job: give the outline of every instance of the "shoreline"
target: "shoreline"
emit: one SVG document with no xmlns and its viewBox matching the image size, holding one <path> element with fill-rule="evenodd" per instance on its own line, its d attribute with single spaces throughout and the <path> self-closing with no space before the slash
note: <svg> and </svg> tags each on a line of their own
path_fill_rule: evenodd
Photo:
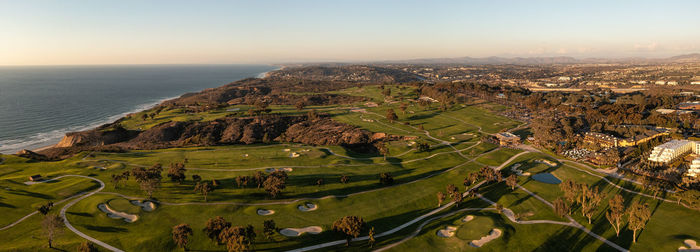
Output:
<svg viewBox="0 0 700 252">
<path fill-rule="evenodd" d="M 55 147 L 65 136 L 66 133 L 83 131 L 93 129 L 102 125 L 113 123 L 122 118 L 128 115 L 144 111 L 152 108 L 166 101 L 181 97 L 185 93 L 175 96 L 159 99 L 154 102 L 149 102 L 137 105 L 132 110 L 105 118 L 104 120 L 100 120 L 95 122 L 86 124 L 83 126 L 75 126 L 67 128 L 55 130 L 53 131 L 61 132 L 61 135 L 54 138 L 42 140 L 31 140 L 31 138 L 35 136 L 29 136 L 30 140 L 24 142 L 29 142 L 29 143 L 18 148 L 4 150 L 9 154 L 14 154 L 25 149 L 35 152 L 39 152 L 45 150 Z M 260 73 L 254 76 L 254 78 L 267 78 L 270 72 L 281 70 L 285 68 L 285 66 L 281 66 L 274 69 Z M 44 134 L 46 133 L 38 133 L 35 135 Z M 232 81 L 233 82 L 240 80 L 240 79 Z M 198 92 L 203 90 L 199 90 Z"/>
</svg>

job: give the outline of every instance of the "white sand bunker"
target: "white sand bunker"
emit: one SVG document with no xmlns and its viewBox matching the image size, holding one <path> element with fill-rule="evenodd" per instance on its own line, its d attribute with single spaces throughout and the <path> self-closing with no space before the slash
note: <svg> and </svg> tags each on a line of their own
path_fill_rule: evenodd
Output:
<svg viewBox="0 0 700 252">
<path fill-rule="evenodd" d="M 463 221 L 461 222 L 468 222 L 474 219 L 474 216 L 473 215 L 469 215 L 467 216 L 461 220 Z"/>
<path fill-rule="evenodd" d="M 296 152 L 292 152 L 290 155 L 291 158 L 295 158 L 300 156 L 300 154 Z"/>
<path fill-rule="evenodd" d="M 454 233 L 457 229 L 457 227 L 451 226 L 447 226 L 443 229 L 438 230 L 436 234 L 440 237 L 447 238 L 454 236 L 455 233 Z"/>
<path fill-rule="evenodd" d="M 477 248 L 481 247 L 487 243 L 501 236 L 502 232 L 500 229 L 492 229 L 489 235 L 482 237 L 478 240 L 474 240 L 470 242 L 470 245 Z"/>
<path fill-rule="evenodd" d="M 286 228 L 279 231 L 279 233 L 285 236 L 290 237 L 297 237 L 304 233 L 315 234 L 313 235 L 318 234 L 322 232 L 322 228 L 319 226 L 308 226 L 310 227 L 300 228 Z"/>
<path fill-rule="evenodd" d="M 298 208 L 301 211 L 305 212 L 317 210 L 318 206 L 312 203 L 306 203 L 303 205 L 299 205 Z"/>
<path fill-rule="evenodd" d="M 108 217 L 115 219 L 124 219 L 124 221 L 131 223 L 131 222 L 135 222 L 138 218 L 138 216 L 122 212 L 116 211 L 110 208 L 107 204 L 101 203 L 99 205 L 98 203 L 98 208 L 102 211 L 107 214 Z"/>
<path fill-rule="evenodd" d="M 684 241 L 685 246 L 683 246 L 679 247 L 678 251 L 689 252 L 700 252 L 700 247 L 695 240 L 688 239 Z"/>
<path fill-rule="evenodd" d="M 259 215 L 265 216 L 274 214 L 275 212 L 274 210 L 260 209 L 258 209 L 257 212 L 258 216 Z"/>
<path fill-rule="evenodd" d="M 292 150 L 290 149 L 284 149 L 285 152 L 290 152 Z"/>
<path fill-rule="evenodd" d="M 518 169 L 521 165 L 521 163 L 516 163 L 518 164 L 514 164 L 511 168 L 511 172 L 512 171 L 518 175 L 519 176 L 529 176 L 532 174 L 529 172 L 523 172 L 522 170 Z"/>
<path fill-rule="evenodd" d="M 129 202 L 133 205 L 139 206 L 143 209 L 142 210 L 150 212 L 151 211 L 155 210 L 156 207 L 154 202 L 150 201 L 144 201 L 132 200 Z"/>
</svg>

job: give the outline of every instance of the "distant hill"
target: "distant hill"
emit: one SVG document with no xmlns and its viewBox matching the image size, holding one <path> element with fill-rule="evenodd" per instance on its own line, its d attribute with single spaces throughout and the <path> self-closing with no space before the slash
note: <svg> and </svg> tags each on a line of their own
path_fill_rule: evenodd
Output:
<svg viewBox="0 0 700 252">
<path fill-rule="evenodd" d="M 589 58 L 579 59 L 567 56 L 551 57 L 516 57 L 512 58 L 500 57 L 489 57 L 479 58 L 467 57 L 445 58 L 430 58 L 403 60 L 382 61 L 377 63 L 394 63 L 417 64 L 452 64 L 475 65 L 499 65 L 504 64 L 527 65 L 567 64 L 596 63 L 619 63 L 640 64 L 669 63 L 700 63 L 700 53 L 681 55 L 666 58 Z"/>
</svg>

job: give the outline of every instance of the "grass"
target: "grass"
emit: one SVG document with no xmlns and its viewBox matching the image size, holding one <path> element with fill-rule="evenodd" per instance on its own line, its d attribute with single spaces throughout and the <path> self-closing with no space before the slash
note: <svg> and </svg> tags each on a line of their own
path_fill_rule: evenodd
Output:
<svg viewBox="0 0 700 252">
<path fill-rule="evenodd" d="M 416 151 L 409 140 L 390 141 L 388 160 L 378 155 L 353 152 L 338 146 L 308 146 L 286 143 L 270 145 L 242 145 L 135 151 L 123 153 L 83 153 L 59 162 L 36 162 L 4 154 L 5 161 L 0 168 L 0 208 L 4 213 L 0 226 L 8 224 L 31 212 L 49 200 L 55 202 L 75 194 L 96 189 L 98 184 L 84 178 L 68 177 L 55 182 L 28 186 L 22 183 L 31 175 L 40 174 L 46 177 L 74 174 L 91 176 L 107 183 L 103 191 L 80 201 L 67 210 L 67 219 L 80 231 L 126 251 L 150 251 L 175 250 L 170 234 L 172 226 L 182 223 L 190 224 L 194 232 L 189 248 L 193 250 L 223 250 L 207 238 L 202 231 L 208 218 L 222 216 L 236 225 L 252 224 L 258 232 L 255 244 L 257 250 L 287 250 L 342 239 L 342 235 L 329 231 L 333 222 L 344 215 L 359 215 L 379 234 L 435 209 L 437 205 L 436 192 L 444 191 L 447 184 L 462 185 L 464 177 L 485 165 L 498 166 L 521 151 L 501 148 L 493 144 L 478 142 L 482 135 L 516 127 L 520 123 L 498 115 L 504 107 L 477 101 L 463 106 L 458 105 L 445 111 L 436 110 L 436 105 L 426 108 L 410 104 L 404 115 L 398 108 L 400 102 L 387 103 L 375 108 L 365 108 L 369 113 L 354 113 L 338 106 L 320 106 L 312 108 L 328 112 L 334 119 L 372 131 L 402 136 L 416 136 L 434 146 L 429 151 Z M 576 228 L 550 224 L 515 224 L 493 210 L 463 211 L 459 209 L 490 207 L 481 199 L 467 199 L 457 207 L 452 206 L 436 214 L 446 216 L 431 220 L 425 219 L 377 241 L 377 248 L 399 241 L 427 222 L 417 236 L 391 249 L 395 251 L 476 251 L 467 243 L 486 234 L 493 228 L 503 229 L 503 235 L 478 250 L 496 251 L 513 250 L 534 251 L 608 251 L 613 249 Z M 684 239 L 700 239 L 700 222 L 696 211 L 625 192 L 580 169 L 588 169 L 567 164 L 550 167 L 533 161 L 547 156 L 528 152 L 508 164 L 521 163 L 520 169 L 531 173 L 550 172 L 562 180 L 569 179 L 599 187 L 607 196 L 590 225 L 575 207 L 572 217 L 597 234 L 633 251 L 678 249 Z M 171 204 L 159 204 L 154 212 L 146 212 L 113 192 L 141 199 L 144 194 L 132 179 L 117 189 L 110 182 L 111 176 L 136 167 L 162 163 L 167 171 L 168 164 L 186 161 L 188 179 L 182 184 L 164 179 L 160 190 L 153 195 L 157 199 Z M 615 194 L 622 194 L 628 203 L 639 200 L 650 203 L 654 214 L 635 244 L 631 244 L 631 231 L 625 230 L 617 237 L 603 214 L 608 198 Z M 521 190 L 512 190 L 502 182 L 483 186 L 480 191 L 484 196 L 512 210 L 523 220 L 567 221 L 554 213 L 551 207 Z M 41 215 L 34 215 L 16 226 L 0 232 L 0 243 L 8 250 L 46 250 L 40 228 Z M 271 167 L 290 167 L 288 186 L 278 198 L 271 198 L 254 186 L 238 189 L 233 178 Z M 233 106 L 203 113 L 185 114 L 175 110 L 165 111 L 144 122 L 138 113 L 122 122 L 129 129 L 148 128 L 167 121 L 212 120 L 226 116 L 245 116 L 240 112 L 229 112 L 230 107 L 246 111 L 247 106 Z M 320 234 L 290 238 L 277 234 L 267 240 L 261 233 L 263 220 L 273 219 L 280 228 L 319 225 L 325 230 Z M 538 182 L 526 177 L 518 177 L 522 186 L 550 202 L 562 196 L 558 186 Z M 221 185 L 207 197 L 211 205 L 203 205 L 203 196 L 193 193 L 192 174 L 200 175 L 204 180 L 216 179 Z M 134 224 L 108 217 L 96 207 L 101 203 L 107 203 L 115 210 L 140 215 Z M 375 101 L 385 100 L 377 85 L 334 92 L 365 96 Z M 73 250 L 84 240 L 67 230 L 55 243 L 60 249 Z M 417 96 L 414 87 L 403 89 L 389 84 L 396 101 Z M 447 225 L 460 226 L 454 238 L 440 238 L 434 234 Z M 367 251 L 366 242 L 354 242 L 352 247 L 336 246 L 325 250 Z M 306 113 L 289 106 L 271 106 L 273 113 L 290 114 Z M 392 173 L 395 187 L 379 185 L 378 173 Z M 644 191 L 640 186 L 608 177 L 614 183 L 634 191 Z M 306 202 L 318 204 L 318 211 L 300 212 L 296 206 Z M 388 122 L 383 116 L 390 107 L 400 115 L 397 122 Z M 255 212 L 260 208 L 275 210 L 275 215 L 261 216 Z M 437 144 L 447 140 L 469 160 L 457 154 L 450 146 Z M 477 217 L 472 222 L 462 223 L 461 219 L 468 213 Z M 339 178 L 343 175 L 350 175 L 350 182 L 342 185 Z M 439 142 L 417 129 L 419 125 Z M 319 177 L 325 181 L 322 186 L 315 185 Z M 51 211 L 57 213 L 63 204 L 59 204 Z M 289 157 L 292 152 L 302 154 L 296 158 Z M 527 135 L 527 130 L 515 133 Z M 345 106 L 364 106 L 359 103 Z"/>
</svg>

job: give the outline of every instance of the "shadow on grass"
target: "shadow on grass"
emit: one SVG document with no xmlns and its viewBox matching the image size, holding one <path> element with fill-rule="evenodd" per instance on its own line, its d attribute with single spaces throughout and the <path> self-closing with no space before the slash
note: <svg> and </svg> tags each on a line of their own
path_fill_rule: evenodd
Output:
<svg viewBox="0 0 700 252">
<path fill-rule="evenodd" d="M 127 230 L 129 229 L 118 227 L 99 226 L 91 225 L 84 225 L 83 227 L 87 229 L 92 231 L 105 232 L 109 232 L 113 233 L 120 232 L 120 233 L 129 231 Z"/>
</svg>

